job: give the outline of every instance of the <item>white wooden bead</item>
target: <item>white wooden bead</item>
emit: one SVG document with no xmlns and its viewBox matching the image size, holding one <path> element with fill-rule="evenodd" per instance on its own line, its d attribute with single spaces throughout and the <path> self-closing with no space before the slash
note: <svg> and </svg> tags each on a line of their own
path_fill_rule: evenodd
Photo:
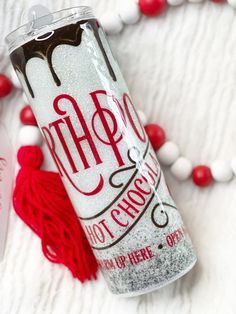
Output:
<svg viewBox="0 0 236 314">
<path fill-rule="evenodd" d="M 167 0 L 167 3 L 172 6 L 177 6 L 182 4 L 186 1 L 184 0 Z"/>
<path fill-rule="evenodd" d="M 181 181 L 185 180 L 189 178 L 192 172 L 192 165 L 191 161 L 186 158 L 183 157 L 179 157 L 173 164 L 170 169 L 173 175 L 180 181 Z"/>
<path fill-rule="evenodd" d="M 143 111 L 139 110 L 137 110 L 138 115 L 141 121 L 144 126 L 146 125 L 148 121 L 147 117 Z"/>
<path fill-rule="evenodd" d="M 231 168 L 235 176 L 236 174 L 236 157 L 232 159 L 231 164 Z"/>
<path fill-rule="evenodd" d="M 236 7 L 236 0 L 227 0 L 228 4 L 233 8 L 235 9 Z"/>
<path fill-rule="evenodd" d="M 218 161 L 213 162 L 210 168 L 211 168 L 212 176 L 213 177 L 215 181 L 221 182 L 225 182 L 230 181 L 233 175 L 233 172 L 229 164 L 224 161 L 220 160 L 216 160 Z"/>
<path fill-rule="evenodd" d="M 114 13 L 108 12 L 107 14 L 103 15 L 100 19 L 101 24 L 105 32 L 109 35 L 114 35 L 120 33 L 123 27 L 123 24 L 119 15 Z"/>
<path fill-rule="evenodd" d="M 123 1 L 122 5 L 121 5 L 119 14 L 122 21 L 126 24 L 133 24 L 137 23 L 139 19 L 141 14 L 139 9 L 138 4 L 133 1 Z"/>
<path fill-rule="evenodd" d="M 18 78 L 14 70 L 15 69 L 11 69 L 11 73 L 10 74 L 11 80 L 14 86 L 19 89 L 22 89 L 22 87 Z"/>
<path fill-rule="evenodd" d="M 38 127 L 34 126 L 24 126 L 20 129 L 19 134 L 19 138 L 18 136 L 19 143 L 21 146 L 34 145 L 41 145 L 43 140 L 42 136 Z"/>
<path fill-rule="evenodd" d="M 170 141 L 167 141 L 167 142 L 163 144 L 159 150 L 157 152 L 157 157 L 161 164 L 168 166 L 172 164 L 176 161 L 180 154 L 178 146 L 174 143 Z"/>
</svg>

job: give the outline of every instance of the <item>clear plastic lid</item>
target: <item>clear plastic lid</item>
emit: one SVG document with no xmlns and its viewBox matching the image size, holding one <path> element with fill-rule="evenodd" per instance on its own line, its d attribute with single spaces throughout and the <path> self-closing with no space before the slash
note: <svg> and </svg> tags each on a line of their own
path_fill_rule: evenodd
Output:
<svg viewBox="0 0 236 314">
<path fill-rule="evenodd" d="M 87 6 L 77 6 L 79 7 L 74 7 L 58 11 L 32 19 L 33 20 L 21 26 L 12 32 L 6 37 L 6 41 L 8 45 L 9 51 L 10 53 L 17 48 L 28 42 L 36 37 L 41 36 L 46 33 L 56 29 L 65 25 L 75 23 L 80 20 L 89 19 L 95 18 L 93 14 L 92 8 Z"/>
</svg>

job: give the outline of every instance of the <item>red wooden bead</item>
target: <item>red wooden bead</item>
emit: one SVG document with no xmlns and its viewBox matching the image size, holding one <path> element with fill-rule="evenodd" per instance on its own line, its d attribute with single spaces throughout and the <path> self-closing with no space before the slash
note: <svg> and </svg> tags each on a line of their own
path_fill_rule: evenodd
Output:
<svg viewBox="0 0 236 314">
<path fill-rule="evenodd" d="M 212 2 L 217 3 L 222 3 L 226 1 L 224 0 L 211 0 Z"/>
<path fill-rule="evenodd" d="M 140 10 L 143 15 L 150 16 L 154 16 L 162 14 L 166 9 L 167 7 L 167 1 L 165 0 L 139 0 L 138 3 Z"/>
<path fill-rule="evenodd" d="M 8 95 L 11 91 L 12 90 L 12 86 L 13 86 L 11 81 L 10 81 L 8 77 L 7 78 L 4 74 L 0 74 L 0 97 L 4 97 Z"/>
<path fill-rule="evenodd" d="M 148 124 L 144 127 L 147 134 L 152 145 L 154 150 L 158 150 L 165 142 L 166 139 L 165 132 L 159 125 L 155 124 Z"/>
<path fill-rule="evenodd" d="M 20 115 L 20 119 L 22 123 L 22 124 L 26 125 L 30 125 L 37 126 L 37 122 L 34 115 L 32 110 L 30 106 L 31 105 L 28 105 L 26 106 L 21 110 Z"/>
<path fill-rule="evenodd" d="M 200 187 L 204 187 L 209 185 L 211 184 L 213 179 L 212 176 L 211 171 L 209 167 L 203 165 L 199 165 L 199 166 L 194 167 L 192 173 L 192 177 L 193 181 L 196 185 Z"/>
</svg>

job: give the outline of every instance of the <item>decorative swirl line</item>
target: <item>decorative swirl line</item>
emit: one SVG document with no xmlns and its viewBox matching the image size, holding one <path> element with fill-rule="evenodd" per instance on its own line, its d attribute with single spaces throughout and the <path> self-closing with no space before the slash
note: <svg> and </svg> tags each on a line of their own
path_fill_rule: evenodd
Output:
<svg viewBox="0 0 236 314">
<path fill-rule="evenodd" d="M 160 171 L 160 177 L 159 175 L 158 181 L 150 198 L 145 207 L 141 213 L 130 227 L 115 241 L 112 243 L 106 246 L 102 247 L 96 247 L 92 246 L 93 249 L 96 250 L 103 250 L 111 247 L 115 245 L 123 239 L 133 228 L 138 222 L 144 214 L 148 208 L 153 199 L 156 194 L 156 192 L 159 186 L 161 178 L 162 173 Z"/>
<path fill-rule="evenodd" d="M 115 188 L 119 188 L 123 186 L 124 184 L 124 182 L 122 182 L 118 184 L 114 183 L 113 180 L 116 175 L 120 173 L 131 169 L 138 168 L 138 165 L 140 165 L 143 163 L 144 159 L 139 150 L 137 147 L 134 146 L 130 148 L 127 153 L 128 158 L 133 165 L 131 166 L 125 167 L 114 172 L 113 172 L 109 178 L 109 183 L 111 186 Z M 131 152 L 132 150 L 136 150 L 137 154 L 138 160 L 134 160 L 131 156 Z"/>
<path fill-rule="evenodd" d="M 159 224 L 155 219 L 154 214 L 156 210 L 159 206 L 164 206 L 162 205 L 166 206 L 171 207 L 177 210 L 178 209 L 174 206 L 170 204 L 163 202 L 159 203 L 157 203 L 154 207 L 151 214 L 151 219 L 154 225 L 159 228 L 164 228 L 168 225 L 169 221 L 169 217 L 167 213 L 163 210 L 161 210 L 161 214 L 165 214 L 166 218 L 166 222 L 163 224 Z"/>
<path fill-rule="evenodd" d="M 114 199 L 113 201 L 108 204 L 105 208 L 98 213 L 92 216 L 88 217 L 83 217 L 79 216 L 80 219 L 83 220 L 90 220 L 98 217 L 107 211 L 120 197 L 128 187 L 133 180 L 133 179 L 136 175 L 138 171 L 138 169 L 136 169 L 133 173 L 128 181 L 124 186 L 123 188 Z M 143 158 L 144 160 L 147 154 L 148 150 L 150 144 L 148 140 L 148 142 L 145 151 L 143 155 Z"/>
</svg>

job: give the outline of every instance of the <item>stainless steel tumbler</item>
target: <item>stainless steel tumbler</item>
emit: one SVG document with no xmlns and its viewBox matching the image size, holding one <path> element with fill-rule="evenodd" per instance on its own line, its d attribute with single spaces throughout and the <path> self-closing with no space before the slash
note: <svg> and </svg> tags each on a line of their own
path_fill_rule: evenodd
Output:
<svg viewBox="0 0 236 314">
<path fill-rule="evenodd" d="M 113 293 L 129 296 L 145 293 L 161 287 L 181 277 L 191 269 L 196 261 L 196 256 L 180 215 L 168 191 L 162 171 L 135 109 L 125 82 L 110 49 L 101 26 L 89 7 L 76 7 L 53 13 L 49 16 L 40 18 L 19 28 L 8 36 L 10 58 L 35 114 L 53 158 L 57 166 L 74 207 L 79 217 L 109 287 Z"/>
</svg>

